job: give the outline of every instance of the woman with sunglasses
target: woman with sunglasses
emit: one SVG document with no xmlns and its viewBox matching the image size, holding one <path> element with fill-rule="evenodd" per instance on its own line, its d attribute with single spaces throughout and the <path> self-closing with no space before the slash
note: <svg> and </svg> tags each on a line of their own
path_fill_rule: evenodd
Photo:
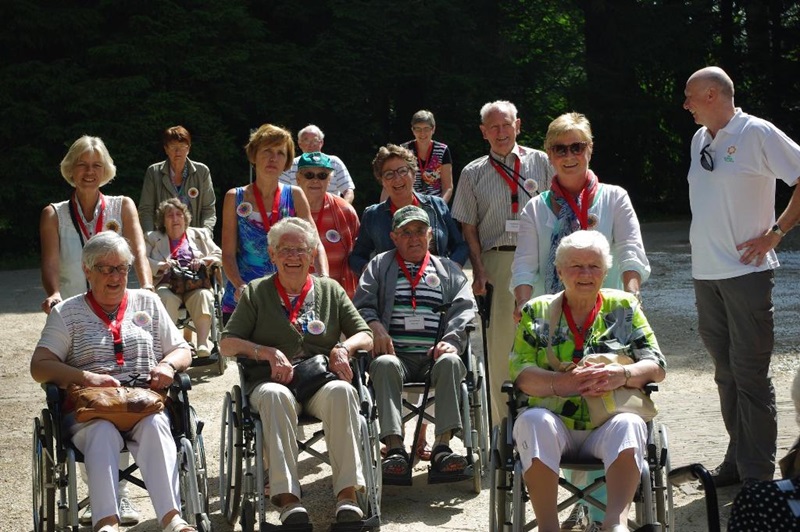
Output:
<svg viewBox="0 0 800 532">
<path fill-rule="evenodd" d="M 352 299 L 359 279 L 351 269 L 348 263 L 348 257 L 353 248 L 360 225 L 357 213 L 347 201 L 338 195 L 326 192 L 334 171 L 333 162 L 329 156 L 320 152 L 309 152 L 301 154 L 297 163 L 296 181 L 305 194 L 310 206 L 311 215 L 314 220 L 319 236 L 327 255 L 330 277 L 338 282 L 344 289 L 350 299 Z"/>
<path fill-rule="evenodd" d="M 650 267 L 645 252 L 638 220 L 627 192 L 619 186 L 600 183 L 597 177 L 588 167 L 594 147 L 590 123 L 583 114 L 572 112 L 561 115 L 550 123 L 545 138 L 545 150 L 556 172 L 549 190 L 531 199 L 521 211 L 517 247 L 512 265 L 512 286 L 516 302 L 514 317 L 519 323 L 522 308 L 530 299 L 546 294 L 554 294 L 565 290 L 555 266 L 556 250 L 563 238 L 579 230 L 595 230 L 604 235 L 610 244 L 613 261 L 603 283 L 603 288 L 621 289 L 639 296 L 640 285 L 649 277 Z M 577 505 L 568 521 L 585 520 L 583 505 Z M 586 479 L 579 479 L 577 473 L 569 472 L 572 483 L 581 483 Z M 603 520 L 592 508 L 591 521 Z M 605 489 L 598 497 L 605 499 Z"/>
<path fill-rule="evenodd" d="M 366 207 L 361 220 L 361 229 L 348 263 L 355 273 L 360 274 L 373 255 L 396 248 L 390 237 L 393 213 L 398 209 L 410 205 L 418 206 L 427 212 L 430 219 L 433 236 L 430 253 L 440 256 L 447 257 L 463 266 L 468 257 L 468 247 L 451 215 L 446 202 L 440 197 L 416 193 L 413 187 L 417 169 L 417 157 L 408 149 L 392 144 L 380 148 L 372 163 L 374 176 L 382 185 L 386 201 Z"/>
</svg>

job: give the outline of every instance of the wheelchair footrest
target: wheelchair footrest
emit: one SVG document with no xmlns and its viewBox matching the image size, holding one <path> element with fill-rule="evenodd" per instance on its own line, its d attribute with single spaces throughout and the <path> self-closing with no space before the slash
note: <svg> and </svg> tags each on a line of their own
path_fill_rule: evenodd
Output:
<svg viewBox="0 0 800 532">
<path fill-rule="evenodd" d="M 461 473 L 454 473 L 440 472 L 435 470 L 429 466 L 428 471 L 428 484 L 453 483 L 473 479 L 475 473 L 473 465 L 468 465 Z"/>
<path fill-rule="evenodd" d="M 210 356 L 206 357 L 192 357 L 191 367 L 200 367 L 215 364 L 217 364 L 221 355 L 216 352 L 212 352 Z"/>
<path fill-rule="evenodd" d="M 346 523 L 332 523 L 330 527 L 330 532 L 370 532 L 371 530 L 379 525 L 371 523 L 372 519 L 367 521 L 361 521 Z"/>
<path fill-rule="evenodd" d="M 260 526 L 260 532 L 313 532 L 313 524 L 309 523 L 303 524 L 286 524 L 276 525 L 266 522 L 262 522 Z"/>
<path fill-rule="evenodd" d="M 412 475 L 412 470 L 409 466 L 409 472 L 405 475 L 383 475 L 382 480 L 383 485 L 411 486 L 413 484 Z"/>
</svg>

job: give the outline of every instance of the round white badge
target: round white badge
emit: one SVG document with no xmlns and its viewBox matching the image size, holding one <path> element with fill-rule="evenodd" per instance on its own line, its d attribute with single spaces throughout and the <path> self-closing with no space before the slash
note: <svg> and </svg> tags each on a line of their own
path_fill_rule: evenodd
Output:
<svg viewBox="0 0 800 532">
<path fill-rule="evenodd" d="M 132 320 L 135 325 L 140 327 L 144 327 L 150 324 L 152 320 L 150 316 L 147 312 L 143 311 L 137 311 L 134 315 Z"/>
<path fill-rule="evenodd" d="M 251 203 L 243 201 L 237 208 L 237 212 L 238 216 L 245 218 L 249 216 L 253 211 L 253 207 Z"/>
<path fill-rule="evenodd" d="M 435 274 L 431 273 L 425 276 L 425 283 L 432 288 L 436 288 L 440 286 L 441 282 L 440 278 Z"/>
<path fill-rule="evenodd" d="M 341 236 L 339 232 L 333 229 L 327 230 L 325 235 L 327 240 L 332 243 L 336 243 L 340 241 L 341 240 Z"/>
<path fill-rule="evenodd" d="M 598 216 L 594 214 L 590 214 L 587 218 L 587 228 L 589 229 L 593 229 L 598 226 L 599 221 Z"/>
<path fill-rule="evenodd" d="M 523 184 L 523 187 L 530 195 L 538 190 L 538 185 L 536 181 L 533 179 L 529 178 L 525 180 Z"/>
<path fill-rule="evenodd" d="M 189 198 L 193 199 L 197 198 L 199 194 L 199 190 L 197 188 L 193 187 L 188 190 L 188 194 Z"/>
<path fill-rule="evenodd" d="M 308 323 L 307 328 L 309 333 L 315 335 L 319 335 L 325 332 L 326 326 L 322 321 L 318 320 L 313 320 Z"/>
</svg>

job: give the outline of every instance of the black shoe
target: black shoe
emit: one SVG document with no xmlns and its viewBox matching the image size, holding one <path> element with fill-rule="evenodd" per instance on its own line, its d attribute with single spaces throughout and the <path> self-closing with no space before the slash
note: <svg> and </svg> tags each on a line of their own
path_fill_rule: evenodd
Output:
<svg viewBox="0 0 800 532">
<path fill-rule="evenodd" d="M 724 461 L 712 471 L 711 474 L 715 487 L 718 488 L 726 487 L 739 484 L 741 481 L 736 465 L 732 462 Z"/>
</svg>

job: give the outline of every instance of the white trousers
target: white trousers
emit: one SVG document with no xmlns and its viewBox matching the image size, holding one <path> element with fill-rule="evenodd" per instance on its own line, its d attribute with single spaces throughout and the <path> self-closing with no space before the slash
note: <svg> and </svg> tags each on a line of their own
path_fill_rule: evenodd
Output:
<svg viewBox="0 0 800 532">
<path fill-rule="evenodd" d="M 589 431 L 569 430 L 557 414 L 543 408 L 529 408 L 518 416 L 513 429 L 513 437 L 522 462 L 524 471 L 531 467 L 533 460 L 538 459 L 558 475 L 562 456 L 565 460 L 590 457 L 602 459 L 606 471 L 623 450 L 633 448 L 636 465 L 640 473 L 643 467 L 643 453 L 647 440 L 647 428 L 645 422 L 636 414 L 623 413 L 614 416 L 598 428 Z"/>
<path fill-rule="evenodd" d="M 213 294 L 211 290 L 207 289 L 199 289 L 186 293 L 182 297 L 172 292 L 167 285 L 162 285 L 157 288 L 157 293 L 162 301 L 171 319 L 176 322 L 179 316 L 180 303 L 184 303 L 190 317 L 194 318 L 205 315 L 210 318 L 213 314 Z M 198 339 L 199 342 L 204 339 Z"/>
<path fill-rule="evenodd" d="M 263 426 L 265 466 L 269 468 L 270 492 L 275 503 L 279 494 L 291 493 L 299 498 L 301 494 L 298 472 L 298 448 L 297 444 L 298 416 L 303 409 L 308 414 L 322 421 L 332 472 L 333 490 L 335 496 L 343 489 L 351 487 L 361 490 L 365 485 L 359 451 L 360 432 L 357 394 L 355 388 L 347 382 L 338 380 L 327 383 L 321 388 L 303 405 L 299 404 L 286 386 L 272 382 L 261 383 L 254 388 L 249 397 L 251 405 L 258 411 Z"/>
<path fill-rule="evenodd" d="M 159 522 L 171 510 L 180 510 L 179 483 L 177 465 L 177 451 L 170 429 L 170 423 L 166 413 L 162 412 L 145 418 L 123 435 L 110 421 L 96 420 L 85 423 L 76 423 L 69 428 L 74 446 L 83 453 L 88 477 L 89 496 L 91 501 L 93 525 L 102 519 L 115 515 L 119 518 L 117 503 L 118 499 L 118 470 L 119 454 L 125 444 L 138 465 Z"/>
</svg>

